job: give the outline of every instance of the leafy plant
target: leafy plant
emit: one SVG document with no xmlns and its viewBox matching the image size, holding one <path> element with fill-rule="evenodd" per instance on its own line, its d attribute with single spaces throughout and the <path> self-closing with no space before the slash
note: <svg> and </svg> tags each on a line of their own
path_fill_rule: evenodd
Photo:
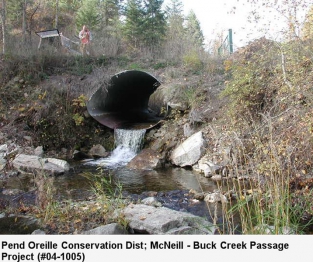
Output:
<svg viewBox="0 0 313 262">
<path fill-rule="evenodd" d="M 84 109 L 85 109 L 86 105 L 87 97 L 84 95 L 80 95 L 79 97 L 72 100 L 72 105 L 74 113 L 73 115 L 73 119 L 75 122 L 76 126 L 84 125 L 83 124 L 84 118 L 82 115 L 81 110 Z"/>
<path fill-rule="evenodd" d="M 229 113 L 235 117 L 247 117 L 258 118 L 260 113 L 261 113 L 270 106 L 272 102 L 271 98 L 276 90 L 273 88 L 269 88 L 269 83 L 277 73 L 277 69 L 279 65 L 277 62 L 279 58 L 277 49 L 273 43 L 265 39 L 261 39 L 252 45 L 248 46 L 246 50 L 234 57 L 232 61 L 230 60 L 225 61 L 225 71 L 231 71 L 231 78 L 226 83 L 226 87 L 221 96 L 225 96 L 229 97 Z"/>
<path fill-rule="evenodd" d="M 194 51 L 187 54 L 183 57 L 183 62 L 185 67 L 190 71 L 194 73 L 198 73 L 202 68 L 203 70 L 203 64 L 198 53 Z"/>
</svg>

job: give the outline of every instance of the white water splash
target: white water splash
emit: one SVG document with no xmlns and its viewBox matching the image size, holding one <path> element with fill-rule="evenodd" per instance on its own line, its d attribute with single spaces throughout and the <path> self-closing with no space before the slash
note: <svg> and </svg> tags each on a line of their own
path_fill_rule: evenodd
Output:
<svg viewBox="0 0 313 262">
<path fill-rule="evenodd" d="M 124 166 L 135 157 L 142 147 L 145 134 L 146 130 L 145 129 L 139 130 L 133 130 L 115 129 L 114 134 L 115 140 L 115 144 L 116 148 L 113 151 L 110 156 L 106 158 L 102 158 L 98 160 L 89 162 L 86 164 L 96 165 L 113 168 L 115 167 Z"/>
</svg>

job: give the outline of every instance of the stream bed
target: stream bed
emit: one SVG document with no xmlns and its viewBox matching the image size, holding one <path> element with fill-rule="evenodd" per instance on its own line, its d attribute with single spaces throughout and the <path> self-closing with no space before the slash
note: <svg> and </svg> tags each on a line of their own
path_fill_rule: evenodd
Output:
<svg viewBox="0 0 313 262">
<path fill-rule="evenodd" d="M 116 183 L 112 183 L 122 191 L 123 197 L 137 203 L 145 198 L 153 196 L 161 205 L 179 211 L 188 212 L 198 216 L 206 218 L 212 222 L 212 213 L 215 217 L 222 218 L 222 208 L 216 203 L 212 207 L 205 202 L 194 199 L 192 194 L 189 194 L 190 190 L 201 193 L 211 193 L 218 189 L 217 183 L 190 169 L 170 167 L 156 170 L 134 170 L 127 168 L 127 163 L 136 156 L 141 147 L 145 130 L 115 130 L 115 135 L 116 147 L 111 153 L 109 157 L 92 160 L 88 160 L 81 162 L 74 162 L 70 163 L 70 171 L 62 175 L 56 176 L 53 180 L 53 188 L 56 189 L 54 198 L 59 201 L 87 201 L 94 195 L 93 188 L 94 183 L 93 177 L 101 177 L 110 178 Z M 35 205 L 37 187 L 32 176 L 19 175 L 0 182 L 0 206 L 16 208 L 26 204 Z M 11 234 L 29 234 L 29 226 L 25 226 L 26 231 L 22 231 L 23 226 L 18 225 L 17 227 L 10 226 L 10 230 Z M 8 217 L 0 214 L 0 224 L 10 224 L 10 221 L 16 221 L 16 218 Z M 8 234 L 6 228 L 0 228 L 0 234 Z M 18 193 L 4 193 L 8 190 L 12 190 Z M 219 224 L 223 221 L 217 221 Z"/>
<path fill-rule="evenodd" d="M 135 202 L 139 202 L 143 199 L 152 196 L 165 207 L 179 211 L 188 212 L 201 217 L 205 217 L 212 222 L 211 215 L 213 211 L 210 212 L 205 202 L 193 199 L 189 192 L 191 189 L 198 192 L 212 192 L 218 188 L 215 182 L 206 178 L 192 170 L 180 168 L 169 168 L 157 170 L 131 170 L 124 166 L 99 170 L 99 167 L 95 165 L 87 165 L 83 163 L 72 163 L 70 172 L 56 177 L 53 182 L 56 189 L 56 198 L 60 201 L 68 200 L 77 201 L 87 201 L 93 193 L 90 179 L 85 176 L 96 175 L 111 176 L 118 184 L 122 189 L 123 197 L 128 198 Z M 18 207 L 21 203 L 30 204 L 35 204 L 35 190 L 33 180 L 28 176 L 19 176 L 8 179 L 5 184 L 1 186 L 0 193 L 0 203 L 5 203 L 13 207 Z M 31 218 L 20 217 L 17 219 L 13 217 L 0 217 L 0 222 L 3 226 L 0 229 L 0 234 L 28 234 L 36 228 Z M 4 187 L 8 190 L 20 190 L 19 194 L 3 195 Z M 12 221 L 17 221 L 20 223 L 12 223 Z"/>
</svg>

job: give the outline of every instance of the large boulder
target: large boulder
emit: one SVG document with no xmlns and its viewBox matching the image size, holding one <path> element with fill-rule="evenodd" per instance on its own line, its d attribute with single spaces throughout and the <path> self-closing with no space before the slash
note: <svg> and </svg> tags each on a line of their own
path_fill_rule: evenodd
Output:
<svg viewBox="0 0 313 262">
<path fill-rule="evenodd" d="M 32 155 L 18 154 L 12 163 L 15 168 L 23 172 L 44 172 L 50 175 L 55 175 L 62 174 L 68 171 L 69 171 L 70 167 L 68 163 L 66 161 L 58 159 L 52 158 L 42 158 L 38 156 Z"/>
<path fill-rule="evenodd" d="M 174 149 L 172 153 L 170 158 L 172 163 L 178 166 L 184 167 L 187 166 L 191 166 L 195 164 L 202 157 L 205 152 L 206 148 L 206 143 L 203 137 L 203 135 L 201 131 L 187 138 L 184 142 Z"/>
<path fill-rule="evenodd" d="M 155 207 L 142 204 L 135 205 L 131 204 L 125 208 L 123 212 L 125 216 L 125 218 L 129 223 L 129 227 L 133 230 L 138 233 L 145 233 L 158 235 L 167 234 L 173 235 L 176 234 L 198 234 L 196 235 L 205 234 L 214 234 L 216 229 L 214 225 L 203 218 L 193 215 L 189 213 L 176 211 L 165 207 Z"/>
<path fill-rule="evenodd" d="M 140 153 L 135 156 L 128 164 L 127 167 L 133 169 L 146 170 L 157 169 L 162 167 L 162 161 L 161 156 L 151 149 L 143 149 Z"/>
</svg>

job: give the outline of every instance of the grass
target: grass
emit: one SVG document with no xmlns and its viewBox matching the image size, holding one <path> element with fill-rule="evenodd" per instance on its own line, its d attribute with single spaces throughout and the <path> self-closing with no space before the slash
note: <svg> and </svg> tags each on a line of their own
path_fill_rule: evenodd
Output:
<svg viewBox="0 0 313 262">
<path fill-rule="evenodd" d="M 228 203 L 222 203 L 221 207 L 222 209 L 223 221 L 219 228 L 221 234 L 233 234 L 237 233 L 246 234 L 305 234 L 313 224 L 312 211 L 312 189 L 307 185 L 305 194 L 299 191 L 295 191 L 292 187 L 294 163 L 292 151 L 289 146 L 284 145 L 280 139 L 274 135 L 274 130 L 269 117 L 264 117 L 266 125 L 254 124 L 255 129 L 249 142 L 240 139 L 233 133 L 229 133 L 228 139 L 237 147 L 232 149 L 229 166 L 229 176 L 225 178 L 223 182 L 218 182 L 218 190 L 228 196 Z M 215 223 L 218 224 L 217 211 L 217 204 L 211 215 Z M 286 148 L 289 148 L 289 154 L 287 153 Z"/>
<path fill-rule="evenodd" d="M 69 234 L 82 232 L 99 226 L 115 222 L 126 228 L 127 226 L 127 222 L 122 215 L 117 211 L 126 206 L 126 202 L 122 197 L 122 187 L 118 181 L 115 181 L 111 175 L 104 174 L 100 168 L 98 173 L 85 173 L 83 176 L 87 178 L 90 184 L 90 189 L 91 195 L 88 201 L 78 201 L 70 200 L 60 201 L 56 199 L 56 189 L 53 183 L 53 177 L 49 177 L 43 174 L 37 176 L 35 179 L 38 190 L 37 206 L 38 206 L 37 210 L 33 211 L 41 221 L 42 226 L 46 232 L 53 234 Z"/>
</svg>

